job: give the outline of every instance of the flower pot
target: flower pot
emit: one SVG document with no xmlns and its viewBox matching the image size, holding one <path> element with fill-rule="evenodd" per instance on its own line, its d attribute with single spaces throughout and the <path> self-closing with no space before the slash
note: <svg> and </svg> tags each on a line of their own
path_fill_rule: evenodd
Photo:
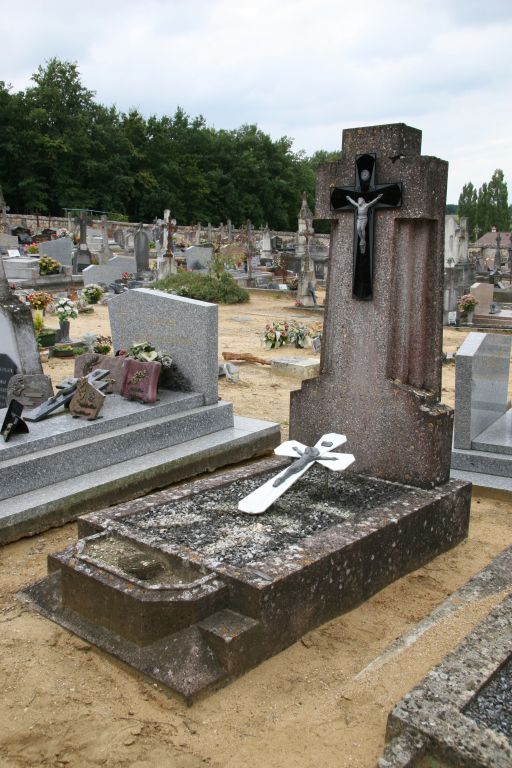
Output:
<svg viewBox="0 0 512 768">
<path fill-rule="evenodd" d="M 473 323 L 474 310 L 470 310 L 466 312 L 466 322 L 468 325 L 472 325 Z"/>
</svg>

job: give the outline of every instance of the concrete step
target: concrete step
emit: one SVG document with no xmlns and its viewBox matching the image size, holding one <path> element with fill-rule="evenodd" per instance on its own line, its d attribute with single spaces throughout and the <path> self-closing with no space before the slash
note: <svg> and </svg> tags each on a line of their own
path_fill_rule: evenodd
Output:
<svg viewBox="0 0 512 768">
<path fill-rule="evenodd" d="M 502 453 L 464 449 L 452 449 L 451 469 L 455 470 L 507 477 L 512 477 L 512 455 Z"/>
<path fill-rule="evenodd" d="M 90 437 L 81 437 L 73 441 L 1 462 L 0 467 L 0 499 L 5 499 L 86 473 L 128 460 L 198 437 L 232 426 L 233 422 L 232 404 L 222 401 L 215 404 L 159 417 L 152 420 L 112 429 L 108 432 Z"/>
<path fill-rule="evenodd" d="M 84 473 L 81 465 L 74 465 L 74 474 L 68 478 L 49 482 L 45 487 L 19 494 L 11 498 L 0 501 L 0 545 L 61 525 L 89 512 L 141 496 L 179 481 L 199 474 L 265 454 L 278 445 L 280 441 L 279 424 L 235 416 L 233 426 L 153 452 Z"/>
</svg>

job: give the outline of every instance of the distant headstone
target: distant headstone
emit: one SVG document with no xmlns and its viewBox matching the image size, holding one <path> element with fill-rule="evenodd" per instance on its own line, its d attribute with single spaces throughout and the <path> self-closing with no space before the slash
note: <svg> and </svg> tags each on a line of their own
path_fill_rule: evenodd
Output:
<svg viewBox="0 0 512 768">
<path fill-rule="evenodd" d="M 213 247 L 209 246 L 191 246 L 185 250 L 186 265 L 187 270 L 206 269 L 210 267 L 213 255 Z"/>
<path fill-rule="evenodd" d="M 217 305 L 164 293 L 160 291 L 140 288 L 112 297 L 108 305 L 114 350 L 127 349 L 137 342 L 147 341 L 157 349 L 170 355 L 183 375 L 189 380 L 193 391 L 203 393 L 207 405 L 218 401 L 218 353 L 217 344 L 218 322 L 218 309 Z"/>
<path fill-rule="evenodd" d="M 0 248 L 18 248 L 18 237 L 10 235 L 4 233 L 0 233 Z"/>
<path fill-rule="evenodd" d="M 124 272 L 134 273 L 136 269 L 136 263 L 134 259 L 127 256 L 115 256 L 110 259 L 106 265 L 90 265 L 83 270 L 83 274 L 84 286 L 93 283 L 98 283 L 109 284 L 117 279 L 121 279 Z"/>
<path fill-rule="evenodd" d="M 124 248 L 125 242 L 124 232 L 122 229 L 118 228 L 118 229 L 114 230 L 113 237 L 116 243 L 122 247 Z"/>
<path fill-rule="evenodd" d="M 143 272 L 149 270 L 149 239 L 147 234 L 143 229 L 139 229 L 135 234 L 134 239 L 134 249 L 137 268 L 137 272 Z"/>
<path fill-rule="evenodd" d="M 490 314 L 491 305 L 493 301 L 494 286 L 490 283 L 475 283 L 471 286 L 470 291 L 478 302 L 475 308 L 475 315 L 485 315 Z"/>
<path fill-rule="evenodd" d="M 16 363 L 6 354 L 1 353 L 0 356 L 0 407 L 4 408 L 7 404 L 8 388 L 10 380 L 18 371 Z"/>
<path fill-rule="evenodd" d="M 44 374 L 14 374 L 8 383 L 7 388 L 7 403 L 14 399 L 21 403 L 24 407 L 33 408 L 43 403 L 49 398 L 53 396 L 53 390 L 51 378 Z"/>
<path fill-rule="evenodd" d="M 61 237 L 54 240 L 44 242 L 39 245 L 39 251 L 40 255 L 48 256 L 58 261 L 63 265 L 70 266 L 72 265 L 73 244 L 70 238 L 66 237 Z"/>
</svg>

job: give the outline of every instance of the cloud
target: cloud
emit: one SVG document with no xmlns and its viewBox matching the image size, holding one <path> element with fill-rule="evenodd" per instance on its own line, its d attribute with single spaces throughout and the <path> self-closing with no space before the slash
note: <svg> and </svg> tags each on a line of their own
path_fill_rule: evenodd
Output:
<svg viewBox="0 0 512 768">
<path fill-rule="evenodd" d="M 26 0 L 20 5 L 11 4 L 2 12 L 7 28 L 20 33 L 5 36 L 0 56 L 3 78 L 19 89 L 26 88 L 36 67 L 52 56 L 78 62 L 84 85 L 97 93 L 98 100 L 124 111 L 136 106 L 144 115 L 173 114 L 178 105 L 191 115 L 201 114 L 216 128 L 234 129 L 245 123 L 256 123 L 275 138 L 285 134 L 294 138 L 296 150 L 334 149 L 340 146 L 343 127 L 391 122 L 407 122 L 423 130 L 424 150 L 450 160 L 449 200 L 456 201 L 464 181 L 471 179 L 478 186 L 499 166 L 509 173 L 512 157 L 508 128 L 510 124 L 508 44 L 512 31 L 512 7 L 509 0 L 468 1 L 450 0 L 369 0 L 357 3 L 322 0 L 315 4 L 305 0 L 170 0 L 90 2 L 80 11 L 59 0 Z"/>
</svg>

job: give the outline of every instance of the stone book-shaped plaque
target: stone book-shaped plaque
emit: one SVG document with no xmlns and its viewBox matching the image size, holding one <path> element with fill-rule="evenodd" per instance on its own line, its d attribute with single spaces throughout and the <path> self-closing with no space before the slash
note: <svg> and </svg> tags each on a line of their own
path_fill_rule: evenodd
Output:
<svg viewBox="0 0 512 768">
<path fill-rule="evenodd" d="M 27 408 L 35 408 L 53 396 L 53 390 L 51 378 L 44 374 L 15 374 L 10 380 L 7 386 L 7 402 L 9 403 L 13 400 L 17 401 Z"/>
<path fill-rule="evenodd" d="M 84 377 L 80 379 L 76 387 L 76 390 L 69 404 L 69 410 L 73 417 L 94 420 L 97 418 L 105 400 L 105 395 L 94 386 Z"/>
<path fill-rule="evenodd" d="M 125 359 L 125 377 L 121 392 L 122 396 L 130 400 L 136 400 L 143 403 L 154 403 L 157 398 L 157 389 L 161 368 L 161 364 L 157 362 L 143 362 L 132 359 Z"/>
</svg>

